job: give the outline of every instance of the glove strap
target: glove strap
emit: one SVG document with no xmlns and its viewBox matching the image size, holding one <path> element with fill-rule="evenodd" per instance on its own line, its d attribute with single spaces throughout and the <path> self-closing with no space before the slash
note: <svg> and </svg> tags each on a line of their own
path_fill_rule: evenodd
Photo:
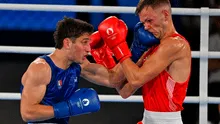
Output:
<svg viewBox="0 0 220 124">
<path fill-rule="evenodd" d="M 121 43 L 113 49 L 112 50 L 112 51 L 114 54 L 117 60 L 119 60 L 121 62 L 125 60 L 126 58 L 130 58 L 131 57 L 131 53 L 129 49 L 126 41 Z"/>
<path fill-rule="evenodd" d="M 57 119 L 62 118 L 69 117 L 70 116 L 69 107 L 67 103 L 68 102 L 63 101 L 65 102 L 60 102 L 54 105 L 53 104 L 54 114 L 55 118 L 59 118 Z"/>
</svg>

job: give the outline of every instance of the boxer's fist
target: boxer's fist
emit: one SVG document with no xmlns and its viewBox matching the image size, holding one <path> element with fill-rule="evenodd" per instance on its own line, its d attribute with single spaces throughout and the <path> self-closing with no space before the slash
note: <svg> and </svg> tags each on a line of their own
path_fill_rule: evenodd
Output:
<svg viewBox="0 0 220 124">
<path fill-rule="evenodd" d="M 95 32 L 90 36 L 91 42 L 90 44 L 91 48 L 91 54 L 96 62 L 97 63 L 103 65 L 109 69 L 113 68 L 116 64 L 113 57 L 112 58 L 113 54 L 112 52 L 106 44 L 102 39 L 99 32 L 97 31 Z"/>
<path fill-rule="evenodd" d="M 111 16 L 102 21 L 98 27 L 99 32 L 105 43 L 107 44 L 114 54 L 117 60 L 119 60 L 121 62 L 127 58 L 129 58 L 131 55 L 130 51 L 126 42 L 127 30 L 128 30 L 126 25 L 123 21 L 118 19 L 118 18 L 114 16 Z"/>
<path fill-rule="evenodd" d="M 135 25 L 134 30 L 134 36 L 132 44 L 130 49 L 132 54 L 132 57 L 131 58 L 133 62 L 137 62 L 138 60 L 146 50 L 156 44 L 159 44 L 159 39 L 158 39 L 151 33 L 144 29 L 144 25 L 140 22 L 139 22 Z"/>
<path fill-rule="evenodd" d="M 86 114 L 93 112 L 97 112 L 100 108 L 100 102 L 96 91 L 91 88 L 82 88 L 77 90 L 72 94 L 72 96 L 66 101 L 60 102 L 56 104 L 53 105 L 54 112 L 55 118 L 62 118 L 66 117 L 79 115 Z"/>
</svg>

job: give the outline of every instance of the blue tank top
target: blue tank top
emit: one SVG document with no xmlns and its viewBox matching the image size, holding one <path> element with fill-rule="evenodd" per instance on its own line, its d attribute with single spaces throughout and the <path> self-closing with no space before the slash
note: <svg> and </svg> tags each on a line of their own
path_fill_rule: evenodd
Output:
<svg viewBox="0 0 220 124">
<path fill-rule="evenodd" d="M 52 73 L 50 82 L 47 86 L 45 95 L 40 104 L 53 106 L 52 105 L 66 100 L 74 93 L 77 88 L 78 90 L 78 81 L 80 77 L 81 69 L 80 65 L 76 63 L 72 63 L 68 69 L 64 70 L 56 66 L 53 62 L 49 56 L 45 55 L 42 56 L 39 57 L 46 60 L 46 61 L 49 65 Z M 68 124 L 69 118 L 68 116 L 67 118 L 63 118 L 59 119 L 54 118 L 47 120 L 39 122 L 36 123 L 51 123 Z M 23 85 L 21 85 L 21 92 L 22 94 L 23 86 Z"/>
</svg>

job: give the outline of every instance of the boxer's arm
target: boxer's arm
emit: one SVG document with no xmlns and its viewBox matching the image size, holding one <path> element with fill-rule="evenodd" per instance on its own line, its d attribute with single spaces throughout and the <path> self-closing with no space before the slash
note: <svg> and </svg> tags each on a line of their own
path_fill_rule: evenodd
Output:
<svg viewBox="0 0 220 124">
<path fill-rule="evenodd" d="M 29 67 L 25 73 L 22 78 L 22 83 L 24 87 L 22 92 L 21 99 L 20 109 L 21 115 L 23 120 L 27 122 L 38 121 L 46 120 L 54 117 L 54 114 L 52 106 L 41 105 L 39 104 L 45 94 L 46 88 L 47 83 L 49 83 L 51 75 L 51 71 L 48 65 L 41 59 L 42 60 L 38 59 L 31 63 Z"/>
<path fill-rule="evenodd" d="M 114 68 L 110 69 L 108 69 L 102 65 L 94 63 L 91 63 L 87 60 L 85 60 L 83 64 L 81 64 L 82 71 L 81 72 L 81 76 L 91 82 L 96 83 L 94 84 L 105 86 L 114 88 L 121 84 L 125 79 L 122 69 L 120 65 L 121 64 L 117 64 Z"/>
<path fill-rule="evenodd" d="M 168 38 L 169 41 L 164 41 L 163 44 L 160 44 L 158 49 L 154 54 L 149 57 L 148 58 L 140 68 L 134 63 L 130 60 L 132 59 L 127 59 L 123 62 L 121 64 L 124 73 L 129 83 L 134 87 L 138 88 L 142 86 L 147 82 L 151 80 L 161 73 L 161 72 L 169 66 L 173 61 L 178 59 L 181 57 L 178 53 L 185 48 L 184 43 L 171 39 L 173 38 Z"/>
<path fill-rule="evenodd" d="M 117 91 L 121 97 L 125 99 L 129 97 L 134 94 L 139 87 L 135 87 L 126 81 L 122 84 L 122 85 L 116 88 Z"/>
<path fill-rule="evenodd" d="M 121 94 L 121 97 L 125 99 L 129 97 L 135 93 L 139 88 L 140 87 L 135 87 L 134 85 L 130 85 L 132 84 L 127 82 L 129 81 L 125 80 L 120 86 L 116 87 L 116 89 L 119 94 L 120 96 Z M 147 52 L 144 52 L 142 56 L 140 58 L 136 64 L 138 67 L 141 67 L 143 63 L 145 55 Z"/>
</svg>

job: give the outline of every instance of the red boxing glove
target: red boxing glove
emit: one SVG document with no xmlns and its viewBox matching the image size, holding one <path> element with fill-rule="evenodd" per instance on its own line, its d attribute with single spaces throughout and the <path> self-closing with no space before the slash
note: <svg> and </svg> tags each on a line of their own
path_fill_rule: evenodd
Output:
<svg viewBox="0 0 220 124">
<path fill-rule="evenodd" d="M 114 16 L 111 16 L 102 21 L 98 27 L 99 33 L 100 31 L 101 36 L 106 43 L 112 51 L 117 59 L 118 60 L 121 62 L 125 60 L 126 58 L 130 58 L 131 57 L 131 53 L 129 49 L 126 41 L 127 31 L 128 30 L 126 25 L 123 21 L 118 19 L 118 18 Z"/>
<path fill-rule="evenodd" d="M 140 121 L 136 124 L 143 124 L 142 121 Z"/>
<path fill-rule="evenodd" d="M 99 32 L 97 31 L 95 32 L 90 36 L 91 42 L 90 44 L 91 48 L 91 53 L 93 57 L 96 62 L 97 63 L 103 65 L 109 69 L 113 68 L 116 64 L 113 57 L 112 56 L 113 54 L 109 48 L 102 39 Z"/>
</svg>

